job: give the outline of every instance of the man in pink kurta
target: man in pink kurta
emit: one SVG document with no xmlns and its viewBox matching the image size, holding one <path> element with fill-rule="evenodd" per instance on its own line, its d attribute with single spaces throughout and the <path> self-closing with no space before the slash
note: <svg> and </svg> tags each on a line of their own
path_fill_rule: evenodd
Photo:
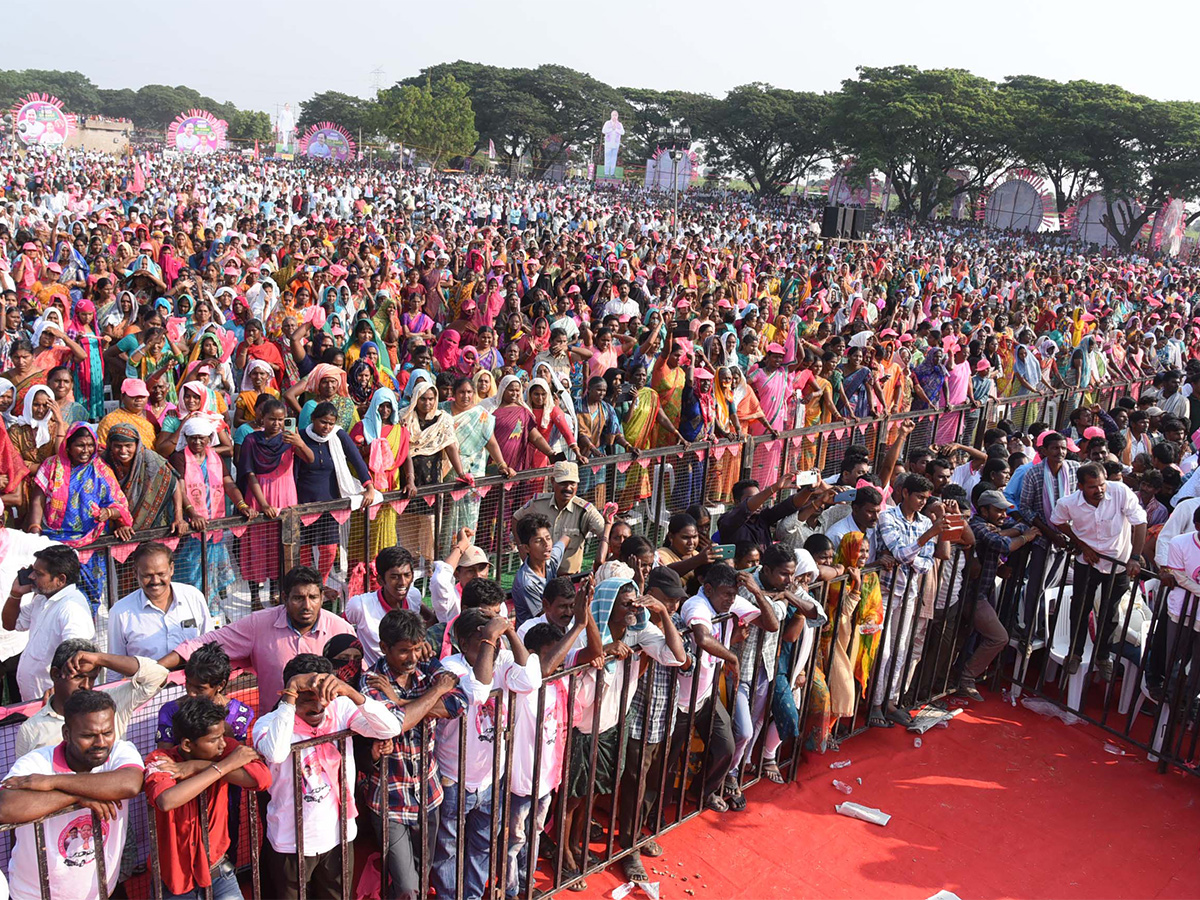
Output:
<svg viewBox="0 0 1200 900">
<path fill-rule="evenodd" d="M 337 634 L 355 634 L 354 628 L 347 621 L 321 608 L 323 582 L 318 572 L 306 566 L 297 566 L 286 574 L 281 583 L 282 603 L 276 607 L 255 612 L 241 619 L 183 643 L 158 662 L 169 669 L 179 668 L 201 644 L 214 641 L 225 650 L 234 666 L 247 666 L 255 672 L 258 680 L 258 703 L 256 711 L 260 714 L 273 708 L 284 686 L 283 671 L 289 661 L 300 653 L 321 654 L 328 639 Z"/>
</svg>

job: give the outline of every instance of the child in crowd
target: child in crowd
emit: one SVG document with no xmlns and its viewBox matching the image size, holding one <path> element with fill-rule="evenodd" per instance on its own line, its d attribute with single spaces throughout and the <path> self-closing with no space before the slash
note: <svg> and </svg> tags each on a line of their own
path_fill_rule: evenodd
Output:
<svg viewBox="0 0 1200 900">
<path fill-rule="evenodd" d="M 227 856 L 231 839 L 229 823 L 238 810 L 227 799 L 228 784 L 256 791 L 266 791 L 271 785 L 271 773 L 253 748 L 228 737 L 228 709 L 204 695 L 194 695 L 176 704 L 170 730 L 175 742 L 166 749 L 159 747 L 146 758 L 145 792 L 154 809 L 161 876 L 167 896 L 196 896 L 211 885 L 213 900 L 241 900 L 233 859 Z M 199 803 L 205 802 L 206 821 L 201 821 Z"/>
<path fill-rule="evenodd" d="M 461 596 L 464 585 L 476 578 L 486 578 L 490 567 L 486 552 L 472 542 L 476 531 L 466 526 L 456 534 L 454 547 L 445 561 L 434 561 L 429 587 L 433 614 L 437 622 L 444 623 L 457 616 L 461 608 Z"/>
<path fill-rule="evenodd" d="M 284 688 L 274 709 L 259 720 L 253 731 L 254 745 L 270 768 L 272 782 L 267 807 L 266 840 L 261 851 L 264 880 L 275 896 L 289 900 L 300 897 L 299 841 L 302 837 L 307 897 L 334 900 L 341 898 L 343 881 L 354 871 L 343 871 L 339 820 L 344 814 L 351 864 L 357 828 L 357 810 L 354 800 L 354 756 L 347 745 L 341 754 L 333 742 L 317 743 L 301 751 L 302 785 L 294 785 L 292 745 L 349 730 L 382 741 L 400 734 L 403 727 L 393 711 L 336 678 L 330 661 L 314 654 L 301 653 L 288 662 L 283 671 Z M 342 777 L 348 786 L 345 810 L 340 807 Z M 298 815 L 295 798 L 298 787 L 302 805 Z M 302 824 L 302 836 L 297 834 L 297 817 Z"/>
<path fill-rule="evenodd" d="M 566 536 L 554 543 L 552 536 L 551 524 L 545 516 L 533 513 L 518 520 L 514 529 L 520 552 L 526 557 L 515 577 L 512 588 L 512 597 L 518 625 L 542 612 L 542 596 L 546 583 L 555 577 L 561 564 L 568 540 Z"/>
</svg>

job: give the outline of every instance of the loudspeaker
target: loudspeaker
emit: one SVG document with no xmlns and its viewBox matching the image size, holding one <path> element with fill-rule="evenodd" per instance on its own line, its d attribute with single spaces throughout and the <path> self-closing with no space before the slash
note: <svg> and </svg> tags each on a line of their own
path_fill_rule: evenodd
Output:
<svg viewBox="0 0 1200 900">
<path fill-rule="evenodd" d="M 839 231 L 841 215 L 842 210 L 837 207 L 830 206 L 825 208 L 822 221 L 821 233 L 821 237 L 830 239 L 839 237 Z"/>
<path fill-rule="evenodd" d="M 839 207 L 838 228 L 838 238 L 849 240 L 853 235 L 855 217 L 855 210 L 851 208 Z"/>
<path fill-rule="evenodd" d="M 854 210 L 854 219 L 851 237 L 855 240 L 866 240 L 874 229 L 878 219 L 879 211 L 873 207 Z"/>
</svg>

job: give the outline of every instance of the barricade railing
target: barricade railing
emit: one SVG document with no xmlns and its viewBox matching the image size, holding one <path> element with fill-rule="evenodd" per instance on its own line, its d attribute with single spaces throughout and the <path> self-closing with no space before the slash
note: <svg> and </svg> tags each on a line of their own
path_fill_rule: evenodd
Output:
<svg viewBox="0 0 1200 900">
<path fill-rule="evenodd" d="M 20 824 L 0 823 L 0 833 L 13 832 L 21 828 L 32 827 L 38 873 L 41 900 L 63 900 L 53 896 L 50 880 L 45 828 L 48 822 L 72 813 L 90 813 L 90 834 L 78 836 L 85 843 L 90 840 L 94 841 L 93 857 L 96 864 L 98 896 L 101 900 L 108 900 L 109 895 L 108 886 L 107 861 L 104 855 L 104 833 L 103 824 L 98 814 L 79 804 L 75 804 L 53 813 Z"/>
</svg>

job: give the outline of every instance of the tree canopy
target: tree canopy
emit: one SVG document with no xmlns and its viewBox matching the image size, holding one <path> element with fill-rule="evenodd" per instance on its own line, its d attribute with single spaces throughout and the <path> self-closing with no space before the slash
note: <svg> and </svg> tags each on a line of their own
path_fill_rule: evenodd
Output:
<svg viewBox="0 0 1200 900">
<path fill-rule="evenodd" d="M 461 60 L 430 66 L 367 99 L 334 91 L 319 92 L 300 105 L 299 128 L 330 120 L 365 138 L 401 141 L 435 161 L 484 150 L 492 141 L 501 160 L 524 163 L 536 178 L 557 164 L 598 158 L 602 124 L 615 109 L 625 126 L 621 161 L 638 165 L 655 151 L 661 130 L 686 124 L 708 174 L 743 178 L 757 194 L 777 194 L 800 177 L 850 164 L 852 178 L 882 172 L 904 215 L 927 219 L 960 194 L 975 199 L 1009 167 L 1027 167 L 1047 178 L 1060 218 L 1089 193 L 1101 190 L 1109 203 L 1108 231 L 1127 250 L 1144 226 L 1169 199 L 1200 199 L 1200 103 L 1154 100 L 1113 85 L 1077 80 L 1063 83 L 1032 75 L 1014 75 L 998 84 L 961 69 L 920 69 L 914 66 L 862 67 L 835 92 L 822 94 L 751 82 L 716 97 L 683 91 L 608 85 L 586 73 L 559 65 L 506 68 Z M 0 70 L 0 110 L 31 91 L 55 94 L 70 112 L 128 118 L 141 128 L 165 128 L 181 111 L 200 106 L 227 120 L 233 140 L 268 140 L 270 117 L 204 96 L 190 87 L 150 84 L 137 88 L 100 88 L 82 73 L 45 70 Z"/>
</svg>

